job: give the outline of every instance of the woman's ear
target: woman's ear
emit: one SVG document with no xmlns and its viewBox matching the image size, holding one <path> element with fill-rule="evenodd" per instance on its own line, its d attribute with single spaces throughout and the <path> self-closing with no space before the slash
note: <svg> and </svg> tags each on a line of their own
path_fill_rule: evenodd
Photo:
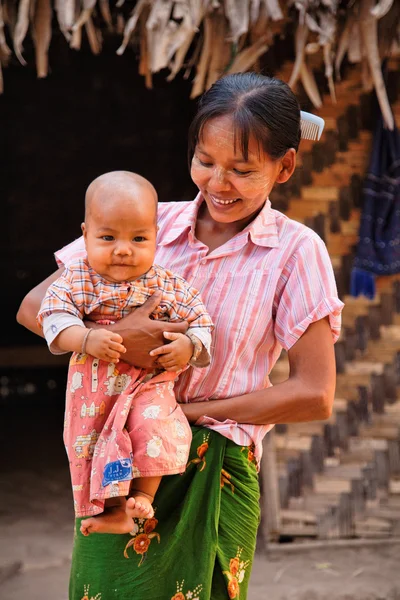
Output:
<svg viewBox="0 0 400 600">
<path fill-rule="evenodd" d="M 294 148 L 290 148 L 285 154 L 281 160 L 281 168 L 276 180 L 276 183 L 284 183 L 289 180 L 293 173 L 295 169 L 296 165 L 296 152 Z"/>
</svg>

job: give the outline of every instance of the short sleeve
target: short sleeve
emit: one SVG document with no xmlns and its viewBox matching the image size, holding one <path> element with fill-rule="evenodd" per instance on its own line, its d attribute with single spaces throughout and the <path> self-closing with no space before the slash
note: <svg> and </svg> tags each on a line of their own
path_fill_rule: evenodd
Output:
<svg viewBox="0 0 400 600">
<path fill-rule="evenodd" d="M 54 253 L 57 264 L 59 268 L 68 267 L 72 263 L 78 260 L 86 257 L 86 252 L 84 240 L 83 236 L 75 240 Z"/>
<path fill-rule="evenodd" d="M 341 314 L 344 304 L 339 300 L 331 261 L 326 246 L 319 237 L 316 235 L 305 239 L 287 263 L 282 271 L 278 284 L 274 307 L 275 317 L 275 336 L 285 350 L 289 350 L 307 329 L 310 324 L 328 316 L 334 343 L 339 338 L 341 324 Z"/>
<path fill-rule="evenodd" d="M 37 318 L 38 325 L 42 327 L 44 318 L 58 312 L 63 312 L 78 318 L 82 319 L 84 315 L 84 311 L 82 307 L 82 300 L 78 306 L 74 299 L 74 282 L 77 280 L 80 285 L 83 279 L 75 278 L 76 272 L 69 267 L 64 270 L 61 276 L 50 285 L 42 302 Z"/>
</svg>

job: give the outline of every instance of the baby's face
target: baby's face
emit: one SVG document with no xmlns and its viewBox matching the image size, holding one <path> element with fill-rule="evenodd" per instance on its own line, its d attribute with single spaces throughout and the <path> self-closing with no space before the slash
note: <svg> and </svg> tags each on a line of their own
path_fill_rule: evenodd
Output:
<svg viewBox="0 0 400 600">
<path fill-rule="evenodd" d="M 153 264 L 156 247 L 156 204 L 150 192 L 145 189 L 138 200 L 132 197 L 129 192 L 120 189 L 114 198 L 93 198 L 91 202 L 90 213 L 86 218 L 86 222 L 82 226 L 89 263 L 96 272 L 109 281 L 117 283 L 136 280 L 148 271 Z"/>
</svg>

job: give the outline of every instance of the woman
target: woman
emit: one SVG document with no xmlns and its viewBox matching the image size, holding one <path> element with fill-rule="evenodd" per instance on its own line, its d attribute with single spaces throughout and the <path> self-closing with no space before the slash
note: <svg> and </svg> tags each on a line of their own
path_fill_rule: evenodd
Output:
<svg viewBox="0 0 400 600">
<path fill-rule="evenodd" d="M 156 519 L 139 522 L 130 536 L 80 536 L 77 522 L 70 591 L 70 599 L 168 600 L 246 598 L 259 517 L 257 463 L 260 458 L 262 439 L 272 424 L 326 419 L 331 413 L 335 383 L 334 343 L 339 333 L 342 304 L 338 299 L 330 260 L 323 242 L 313 231 L 273 210 L 267 197 L 274 185 L 288 181 L 293 173 L 300 136 L 300 108 L 290 88 L 280 81 L 249 73 L 223 77 L 203 96 L 189 133 L 192 178 L 200 193 L 193 202 L 168 203 L 160 205 L 157 261 L 183 276 L 199 290 L 215 324 L 213 359 L 209 369 L 190 369 L 181 375 L 175 391 L 193 428 L 192 452 L 185 475 L 165 477 L 155 500 Z M 130 352 L 127 359 L 138 366 L 150 366 L 149 352 L 160 346 L 162 334 L 159 324 L 147 318 L 157 301 L 153 296 L 146 304 L 113 327 L 121 333 Z M 36 332 L 35 316 L 48 284 L 58 276 L 58 271 L 26 296 L 18 314 L 18 321 Z M 283 347 L 288 351 L 291 372 L 288 380 L 271 388 L 268 376 Z M 84 252 L 81 239 L 56 254 L 61 266 Z"/>
</svg>

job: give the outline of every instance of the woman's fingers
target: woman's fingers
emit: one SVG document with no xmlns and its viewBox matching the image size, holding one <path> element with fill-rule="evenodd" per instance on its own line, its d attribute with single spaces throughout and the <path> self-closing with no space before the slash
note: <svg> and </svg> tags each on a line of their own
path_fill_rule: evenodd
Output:
<svg viewBox="0 0 400 600">
<path fill-rule="evenodd" d="M 155 310 L 160 303 L 162 298 L 162 294 L 161 291 L 157 291 L 140 306 L 135 309 L 135 312 L 143 313 L 148 316 Z"/>
</svg>

